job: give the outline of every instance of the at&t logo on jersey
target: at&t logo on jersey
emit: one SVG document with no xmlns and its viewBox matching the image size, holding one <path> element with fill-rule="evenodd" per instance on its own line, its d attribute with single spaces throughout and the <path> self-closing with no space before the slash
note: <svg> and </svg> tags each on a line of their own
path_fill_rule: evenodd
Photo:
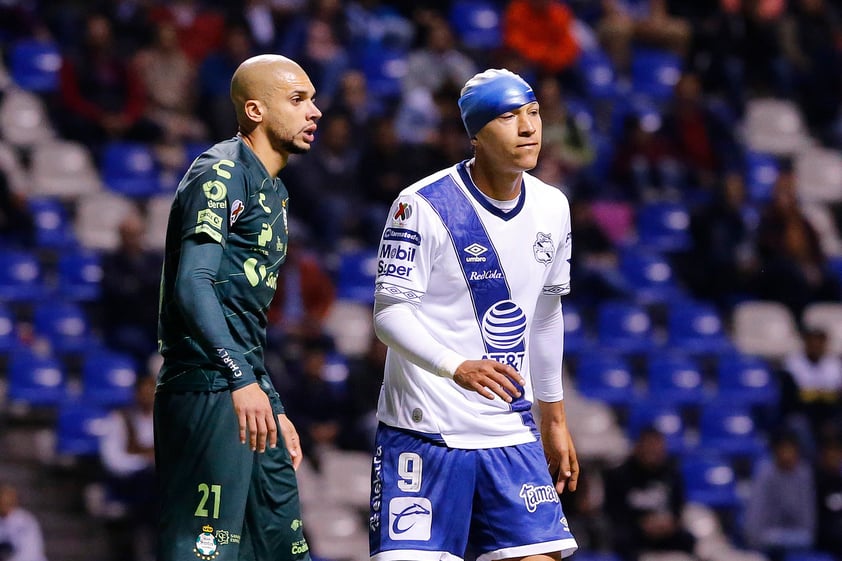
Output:
<svg viewBox="0 0 842 561">
<path fill-rule="evenodd" d="M 526 483 L 522 487 L 519 493 L 525 504 L 527 511 L 531 513 L 536 511 L 537 507 L 541 504 L 546 503 L 559 503 L 558 493 L 552 485 L 546 485 L 536 486 Z"/>
<path fill-rule="evenodd" d="M 394 540 L 429 540 L 431 535 L 432 517 L 432 505 L 428 498 L 420 497 L 394 497 L 389 504 L 389 537 Z"/>
<path fill-rule="evenodd" d="M 520 371 L 523 365 L 525 354 L 523 346 L 526 330 L 526 316 L 522 309 L 514 302 L 510 300 L 502 300 L 490 307 L 482 319 L 482 330 L 484 339 L 489 346 L 489 351 L 484 357 L 509 365 Z"/>
<path fill-rule="evenodd" d="M 408 279 L 414 267 L 411 264 L 415 262 L 417 248 L 400 244 L 384 243 L 380 246 L 377 274 L 379 276 L 388 276 Z"/>
</svg>

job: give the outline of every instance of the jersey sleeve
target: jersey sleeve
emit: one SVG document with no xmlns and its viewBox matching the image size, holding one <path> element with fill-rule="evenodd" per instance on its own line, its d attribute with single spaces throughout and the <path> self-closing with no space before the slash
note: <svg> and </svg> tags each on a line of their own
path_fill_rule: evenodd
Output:
<svg viewBox="0 0 842 561">
<path fill-rule="evenodd" d="M 205 236 L 222 245 L 225 244 L 230 226 L 242 210 L 243 201 L 248 201 L 244 169 L 240 165 L 226 158 L 206 161 L 201 169 L 180 192 L 181 204 L 183 211 L 183 224 L 182 239 L 194 236 Z"/>
<path fill-rule="evenodd" d="M 426 292 L 432 267 L 438 247 L 434 213 L 430 206 L 416 194 L 403 194 L 397 198 L 390 209 L 378 249 L 375 294 L 376 299 L 383 301 L 403 301 L 418 305 Z"/>
<path fill-rule="evenodd" d="M 559 240 L 555 248 L 550 271 L 543 289 L 543 294 L 561 296 L 569 294 L 571 288 L 570 283 L 571 279 L 570 272 L 572 253 L 572 241 L 570 207 L 567 198 L 561 195 L 562 226 L 560 232 Z"/>
</svg>

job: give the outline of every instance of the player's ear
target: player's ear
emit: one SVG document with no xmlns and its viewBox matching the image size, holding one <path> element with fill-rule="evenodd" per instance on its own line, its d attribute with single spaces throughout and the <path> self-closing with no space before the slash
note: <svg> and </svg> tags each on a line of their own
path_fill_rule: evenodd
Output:
<svg viewBox="0 0 842 561">
<path fill-rule="evenodd" d="M 244 107 L 245 111 L 245 115 L 251 120 L 255 122 L 261 122 L 263 119 L 264 108 L 262 103 L 257 100 L 246 100 Z"/>
</svg>

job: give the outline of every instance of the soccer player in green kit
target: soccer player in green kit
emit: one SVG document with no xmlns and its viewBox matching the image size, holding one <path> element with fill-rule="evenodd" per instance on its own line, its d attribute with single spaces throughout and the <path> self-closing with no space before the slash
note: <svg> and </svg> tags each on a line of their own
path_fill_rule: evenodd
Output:
<svg viewBox="0 0 842 561">
<path fill-rule="evenodd" d="M 302 459 L 297 432 L 287 416 L 265 369 L 263 355 L 268 308 L 275 292 L 278 270 L 286 257 L 288 192 L 277 176 L 291 155 L 309 151 L 321 113 L 314 103 L 314 86 L 296 62 L 278 55 L 260 55 L 242 62 L 232 78 L 231 93 L 239 128 L 237 136 L 214 145 L 196 159 L 178 186 L 169 217 L 160 301 L 159 346 L 164 361 L 158 377 L 154 414 L 156 465 L 160 481 L 161 501 L 157 561 L 216 560 L 282 561 L 311 559 L 303 533 L 295 471 Z"/>
</svg>

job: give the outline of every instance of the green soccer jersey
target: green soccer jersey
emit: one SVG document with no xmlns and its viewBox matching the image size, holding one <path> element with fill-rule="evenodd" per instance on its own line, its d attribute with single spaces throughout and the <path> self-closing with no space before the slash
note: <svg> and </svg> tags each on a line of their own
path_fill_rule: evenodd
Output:
<svg viewBox="0 0 842 561">
<path fill-rule="evenodd" d="M 244 356 L 256 376 L 266 375 L 263 356 L 266 337 L 267 312 L 276 289 L 279 268 L 286 257 L 288 236 L 287 221 L 288 192 L 280 179 L 271 177 L 254 153 L 238 136 L 217 144 L 198 157 L 179 184 L 169 217 L 165 259 L 162 277 L 159 324 L 159 347 L 164 360 L 158 382 L 158 391 L 215 391 L 230 388 L 230 380 L 242 374 L 225 354 L 213 349 L 204 349 L 190 332 L 182 310 L 175 301 L 175 286 L 183 241 L 192 237 L 203 237 L 223 246 L 223 257 L 213 286 L 224 314 L 237 356 Z"/>
</svg>

